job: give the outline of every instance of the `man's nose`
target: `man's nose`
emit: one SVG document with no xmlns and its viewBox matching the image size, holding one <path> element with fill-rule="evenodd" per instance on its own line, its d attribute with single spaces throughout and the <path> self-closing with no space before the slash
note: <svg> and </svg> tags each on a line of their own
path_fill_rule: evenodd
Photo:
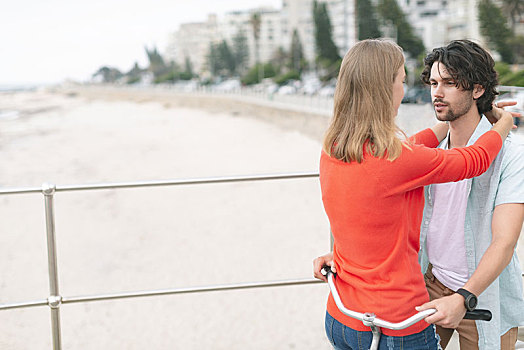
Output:
<svg viewBox="0 0 524 350">
<path fill-rule="evenodd" d="M 434 86 L 433 87 L 432 92 L 434 97 L 443 98 L 444 96 L 444 94 L 443 90 L 442 85 L 438 84 Z"/>
</svg>

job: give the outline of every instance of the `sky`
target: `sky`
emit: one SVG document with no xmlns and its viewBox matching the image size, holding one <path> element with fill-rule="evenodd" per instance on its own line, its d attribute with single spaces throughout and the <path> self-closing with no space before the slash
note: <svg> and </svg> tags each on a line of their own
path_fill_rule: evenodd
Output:
<svg viewBox="0 0 524 350">
<path fill-rule="evenodd" d="M 106 65 L 115 67 L 125 72 L 131 69 L 136 61 L 143 67 L 148 63 L 144 47 L 156 46 L 161 53 L 165 50 L 169 34 L 175 31 L 181 23 L 205 21 L 209 13 L 223 14 L 229 11 L 249 9 L 264 6 L 280 9 L 282 0 L 100 0 L 19 0 L 15 1 L 4 1 L 0 9 L 0 85 L 49 84 L 62 82 L 67 79 L 85 81 L 102 66 Z"/>
</svg>

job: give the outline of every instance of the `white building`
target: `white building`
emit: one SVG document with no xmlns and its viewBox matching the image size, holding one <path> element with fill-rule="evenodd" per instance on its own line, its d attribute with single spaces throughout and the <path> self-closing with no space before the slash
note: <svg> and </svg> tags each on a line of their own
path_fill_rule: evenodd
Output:
<svg viewBox="0 0 524 350">
<path fill-rule="evenodd" d="M 328 0 L 328 9 L 333 29 L 333 38 L 336 45 L 338 47 L 340 56 L 343 57 L 346 53 L 358 40 L 358 25 L 356 19 L 356 0 Z"/>
<path fill-rule="evenodd" d="M 480 31 L 480 24 L 478 18 L 478 0 L 401 0 L 399 2 L 404 11 L 408 16 L 409 20 L 416 32 L 422 39 L 427 50 L 440 46 L 446 45 L 450 40 L 467 39 L 472 40 L 486 47 L 486 41 Z M 495 0 L 494 3 L 500 6 L 501 0 Z"/>
<path fill-rule="evenodd" d="M 281 47 L 287 50 L 290 49 L 285 47 L 285 43 L 282 26 L 282 18 L 280 10 L 271 10 L 267 9 L 259 12 L 261 17 L 261 23 L 259 45 L 260 60 L 263 62 L 269 61 L 274 55 L 277 50 Z"/>
<path fill-rule="evenodd" d="M 449 2 L 448 7 L 449 11 L 448 20 L 448 24 L 447 41 L 459 39 L 468 39 L 473 40 L 484 46 L 485 46 L 485 41 L 480 32 L 480 29 L 478 17 L 478 0 L 455 0 Z"/>
<path fill-rule="evenodd" d="M 313 0 L 283 0 L 282 14 L 283 28 L 283 35 L 288 39 L 288 45 L 284 47 L 288 50 L 291 45 L 292 34 L 295 29 L 297 30 L 302 44 L 305 58 L 310 62 L 314 62 L 316 57 L 315 38 L 315 26 L 313 18 Z M 333 31 L 332 32 L 334 41 L 339 50 L 339 53 L 342 57 L 357 40 L 357 36 L 355 14 L 355 0 L 318 0 L 327 3 L 328 11 Z"/>
<path fill-rule="evenodd" d="M 182 24 L 178 30 L 171 35 L 166 50 L 165 55 L 168 60 L 172 60 L 184 68 L 186 58 L 189 58 L 194 72 L 202 72 L 205 68 L 207 64 L 207 57 L 211 43 L 215 43 L 219 37 L 217 19 L 216 15 L 210 14 L 206 22 L 196 23 L 188 23 Z"/>
<path fill-rule="evenodd" d="M 400 0 L 399 4 L 406 15 L 409 23 L 413 26 L 414 32 L 422 39 L 423 43 L 427 50 L 436 47 L 445 45 L 448 41 L 449 13 L 449 3 L 454 1 L 446 0 Z M 458 3 L 461 0 L 453 0 Z"/>
<path fill-rule="evenodd" d="M 254 28 L 252 21 L 254 14 L 259 14 L 260 23 L 258 45 L 258 56 L 260 62 L 266 62 L 270 60 L 278 48 L 283 46 L 283 37 L 280 11 L 268 8 L 259 8 L 247 11 L 237 11 L 226 13 L 219 25 L 219 31 L 222 38 L 227 41 L 230 46 L 233 47 L 234 38 L 240 31 L 246 37 L 249 49 L 249 56 L 248 65 L 251 66 L 255 64 L 257 57 Z"/>
<path fill-rule="evenodd" d="M 254 65 L 256 60 L 256 52 L 252 18 L 256 12 L 260 17 L 260 28 L 258 46 L 259 62 L 266 62 L 271 59 L 277 49 L 284 46 L 282 27 L 282 19 L 280 11 L 268 8 L 259 8 L 246 11 L 235 11 L 227 13 L 220 19 L 215 15 L 210 15 L 207 21 L 202 23 L 192 23 L 182 24 L 178 30 L 170 37 L 165 55 L 179 64 L 183 65 L 187 56 L 190 60 L 195 72 L 201 73 L 208 70 L 207 63 L 210 45 L 219 43 L 224 39 L 233 50 L 235 36 L 240 32 L 246 37 L 249 51 L 248 66 Z"/>
<path fill-rule="evenodd" d="M 282 10 L 281 14 L 282 18 L 282 22 L 283 36 L 285 37 L 284 48 L 287 52 L 291 47 L 292 38 L 294 30 L 297 30 L 300 41 L 302 45 L 303 53 L 307 61 L 313 61 L 315 57 L 314 25 L 312 16 L 313 6 L 313 0 L 283 0 L 282 5 Z"/>
</svg>

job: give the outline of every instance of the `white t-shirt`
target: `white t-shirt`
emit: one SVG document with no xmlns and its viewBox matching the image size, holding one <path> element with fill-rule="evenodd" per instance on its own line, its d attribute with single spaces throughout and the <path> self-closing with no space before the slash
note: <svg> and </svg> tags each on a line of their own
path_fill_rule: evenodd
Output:
<svg viewBox="0 0 524 350">
<path fill-rule="evenodd" d="M 464 227 L 468 193 L 467 184 L 467 180 L 463 180 L 458 182 L 439 184 L 433 185 L 434 200 L 433 213 L 429 226 L 426 244 L 429 260 L 433 267 L 432 271 L 434 276 L 443 284 L 447 287 L 455 291 L 463 286 L 469 280 L 464 239 Z"/>
</svg>

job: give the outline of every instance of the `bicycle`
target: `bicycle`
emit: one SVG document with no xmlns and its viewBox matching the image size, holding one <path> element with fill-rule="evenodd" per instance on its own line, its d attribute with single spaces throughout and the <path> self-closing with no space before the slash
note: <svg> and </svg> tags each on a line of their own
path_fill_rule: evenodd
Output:
<svg viewBox="0 0 524 350">
<path fill-rule="evenodd" d="M 393 330 L 399 330 L 404 329 L 420 321 L 433 314 L 438 310 L 434 309 L 430 309 L 422 311 L 400 322 L 394 323 L 377 318 L 372 312 L 360 313 L 347 309 L 342 302 L 339 295 L 334 282 L 335 275 L 328 266 L 322 267 L 322 272 L 327 278 L 329 287 L 333 298 L 337 306 L 342 313 L 348 316 L 356 319 L 362 321 L 364 325 L 370 327 L 372 334 L 372 341 L 369 350 L 377 350 L 379 344 L 381 333 L 381 328 L 387 328 Z M 490 310 L 479 309 L 472 311 L 467 311 L 463 319 L 491 321 L 492 316 Z"/>
</svg>

